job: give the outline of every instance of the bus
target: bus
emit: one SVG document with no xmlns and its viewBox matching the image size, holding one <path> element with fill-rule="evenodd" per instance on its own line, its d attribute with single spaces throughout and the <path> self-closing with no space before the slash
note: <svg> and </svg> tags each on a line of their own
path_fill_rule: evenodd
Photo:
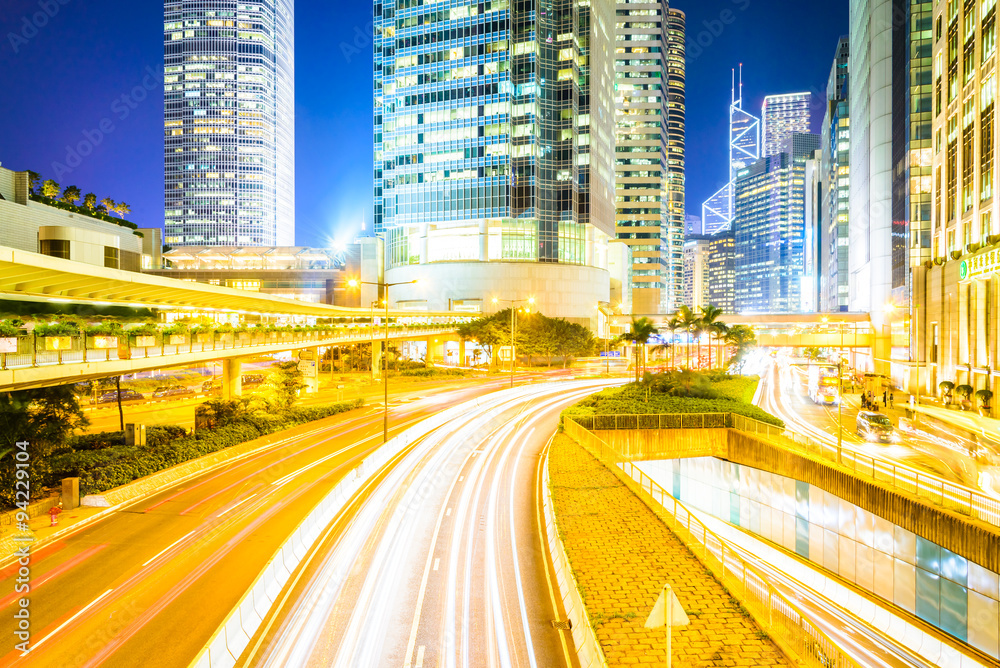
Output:
<svg viewBox="0 0 1000 668">
<path fill-rule="evenodd" d="M 832 406 L 838 405 L 840 401 L 839 390 L 839 378 L 838 367 L 833 365 L 810 365 L 809 370 L 809 383 L 808 388 L 810 400 L 818 404 Z"/>
</svg>

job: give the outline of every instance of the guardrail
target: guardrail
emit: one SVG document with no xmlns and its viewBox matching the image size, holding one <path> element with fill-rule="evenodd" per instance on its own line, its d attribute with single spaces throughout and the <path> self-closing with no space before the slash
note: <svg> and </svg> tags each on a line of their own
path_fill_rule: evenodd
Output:
<svg viewBox="0 0 1000 668">
<path fill-rule="evenodd" d="M 755 567 L 745 562 L 737 552 L 692 515 L 688 509 L 607 443 L 577 423 L 567 419 L 565 426 L 566 433 L 602 461 L 634 491 L 638 487 L 639 495 L 664 522 L 747 608 L 761 627 L 798 657 L 804 665 L 819 668 L 860 668 L 861 664 L 854 661 L 830 638 L 809 621 L 796 605 L 777 591 Z"/>
<path fill-rule="evenodd" d="M 150 338 L 159 339 L 158 344 L 147 346 L 128 346 L 96 348 L 87 344 L 88 335 L 74 335 L 54 338 L 69 340 L 58 344 L 58 349 L 48 350 L 43 342 L 46 337 L 26 336 L 16 337 L 18 352 L 0 352 L 0 369 L 4 370 L 80 363 L 168 357 L 176 355 L 217 351 L 245 350 L 251 352 L 255 348 L 287 344 L 293 347 L 311 344 L 319 346 L 340 345 L 385 340 L 385 327 L 374 329 L 358 329 L 345 331 L 277 332 L 206 336 L 202 341 L 186 335 L 183 343 L 167 343 L 169 337 L 157 335 Z M 443 335 L 454 332 L 454 328 L 389 327 L 389 339 Z"/>
<path fill-rule="evenodd" d="M 984 494 L 964 485 L 865 453 L 845 443 L 838 459 L 838 449 L 835 445 L 818 441 L 751 418 L 735 414 L 710 413 L 706 414 L 650 414 L 566 417 L 566 425 L 574 422 L 583 428 L 593 430 L 680 429 L 725 427 L 746 433 L 765 437 L 794 451 L 819 457 L 844 468 L 860 479 L 869 480 L 924 500 L 936 506 L 982 521 L 995 527 L 1000 527 L 1000 500 Z M 649 457 L 652 453 L 645 449 L 621 460 Z"/>
</svg>

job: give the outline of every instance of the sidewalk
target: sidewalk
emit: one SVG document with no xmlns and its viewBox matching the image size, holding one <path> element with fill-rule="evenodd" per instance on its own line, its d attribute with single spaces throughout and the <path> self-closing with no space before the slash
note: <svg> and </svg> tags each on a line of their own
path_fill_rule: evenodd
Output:
<svg viewBox="0 0 1000 668">
<path fill-rule="evenodd" d="M 616 476 L 568 436 L 558 435 L 553 441 L 549 457 L 550 481 L 558 527 L 590 618 L 609 666 L 644 665 L 665 666 L 665 629 L 646 629 L 643 625 L 665 583 L 671 583 L 680 602 L 690 618 L 690 625 L 673 630 L 673 666 L 790 666 L 790 662 L 752 620 L 744 607 L 734 599 L 667 527 Z"/>
</svg>

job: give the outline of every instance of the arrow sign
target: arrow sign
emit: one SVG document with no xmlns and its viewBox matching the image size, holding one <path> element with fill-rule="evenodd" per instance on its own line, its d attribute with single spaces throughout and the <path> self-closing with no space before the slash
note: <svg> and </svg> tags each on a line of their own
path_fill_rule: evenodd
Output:
<svg viewBox="0 0 1000 668">
<path fill-rule="evenodd" d="M 670 586 L 666 585 L 662 590 L 652 610 L 645 623 L 645 628 L 661 628 L 668 625 L 667 612 L 667 602 L 669 598 L 670 612 L 670 627 L 686 626 L 690 620 Z"/>
</svg>

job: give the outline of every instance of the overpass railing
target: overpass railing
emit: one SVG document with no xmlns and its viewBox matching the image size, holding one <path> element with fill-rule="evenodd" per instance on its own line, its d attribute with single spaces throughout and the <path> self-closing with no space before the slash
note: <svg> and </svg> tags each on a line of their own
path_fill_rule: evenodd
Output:
<svg viewBox="0 0 1000 668">
<path fill-rule="evenodd" d="M 237 333 L 172 336 L 168 334 L 112 336 L 95 336 L 81 333 L 63 336 L 36 336 L 0 337 L 0 348 L 11 352 L 0 352 L 0 370 L 148 358 L 165 358 L 192 353 L 242 351 L 252 354 L 254 350 L 284 344 L 291 347 L 344 345 L 383 340 L 386 334 L 384 326 L 373 329 L 332 329 L 328 331 Z M 442 335 L 454 332 L 452 327 L 390 327 L 388 336 L 393 339 Z"/>
<path fill-rule="evenodd" d="M 709 413 L 705 414 L 648 414 L 566 417 L 567 433 L 571 423 L 586 430 L 599 431 L 610 430 L 675 429 L 712 428 L 724 427 L 760 436 L 796 451 L 821 458 L 846 469 L 858 478 L 872 481 L 926 501 L 933 505 L 982 521 L 995 527 L 1000 527 L 1000 500 L 971 488 L 864 452 L 844 443 L 839 458 L 837 445 L 816 440 L 771 424 L 737 414 Z M 626 449 L 631 454 L 625 455 L 616 450 L 604 456 L 618 456 L 621 461 L 657 456 L 676 457 L 677 449 L 665 443 L 660 453 L 647 442 L 641 449 Z M 688 456 L 708 456 L 708 452 Z"/>
<path fill-rule="evenodd" d="M 746 562 L 736 550 L 709 529 L 683 505 L 612 446 L 577 422 L 578 417 L 565 420 L 565 432 L 607 465 L 627 485 L 639 494 L 651 508 L 753 615 L 758 624 L 777 641 L 797 655 L 803 665 L 818 668 L 852 668 L 861 667 L 828 636 L 812 623 L 798 606 L 780 593 L 756 567 Z"/>
</svg>

